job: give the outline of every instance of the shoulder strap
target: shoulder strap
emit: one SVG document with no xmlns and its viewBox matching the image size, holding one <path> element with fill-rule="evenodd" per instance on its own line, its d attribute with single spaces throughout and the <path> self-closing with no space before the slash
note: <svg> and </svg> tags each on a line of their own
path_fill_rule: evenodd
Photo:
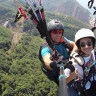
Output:
<svg viewBox="0 0 96 96">
<path fill-rule="evenodd" d="M 39 50 L 39 59 L 43 63 L 44 63 L 42 59 L 42 56 L 41 56 L 41 50 L 43 47 L 49 47 L 52 54 L 52 58 L 49 59 L 53 59 L 54 58 L 56 59 L 57 56 L 57 54 L 55 54 L 54 50 L 52 50 L 52 48 L 48 44 L 46 41 L 44 44 L 41 45 Z M 57 53 L 57 52 L 56 53 Z M 56 55 L 56 56 L 55 56 Z"/>
<path fill-rule="evenodd" d="M 89 64 L 92 58 L 92 53 L 89 59 L 86 63 L 87 64 L 84 64 L 85 67 Z"/>
<path fill-rule="evenodd" d="M 44 47 L 48 46 L 48 43 L 46 42 L 40 46 L 39 53 L 39 59 L 42 63 L 43 62 L 41 54 L 41 49 Z"/>
<path fill-rule="evenodd" d="M 94 49 L 94 55 L 96 61 L 96 49 Z"/>
</svg>

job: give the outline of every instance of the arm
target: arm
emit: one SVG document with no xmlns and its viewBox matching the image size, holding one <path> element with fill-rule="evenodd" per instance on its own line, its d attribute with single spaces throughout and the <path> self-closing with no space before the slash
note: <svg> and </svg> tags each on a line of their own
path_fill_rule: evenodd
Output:
<svg viewBox="0 0 96 96">
<path fill-rule="evenodd" d="M 76 42 L 70 41 L 70 44 L 72 48 L 71 54 L 69 55 L 71 55 L 76 52 L 78 51 L 78 49 L 75 43 Z"/>
<path fill-rule="evenodd" d="M 61 55 L 59 56 L 57 60 L 54 61 L 50 58 L 52 57 L 51 53 L 52 55 L 52 50 L 48 47 L 46 47 L 41 50 L 41 54 L 43 61 L 45 65 L 49 70 L 53 70 L 58 71 L 58 69 L 59 69 L 57 64 L 59 64 L 64 57 Z"/>
<path fill-rule="evenodd" d="M 50 59 L 51 55 L 50 54 L 46 54 L 43 58 L 44 63 L 46 67 L 50 70 L 52 70 L 51 66 L 50 68 L 50 63 L 54 62 L 51 60 Z"/>
<path fill-rule="evenodd" d="M 65 37 L 63 38 L 69 43 L 72 50 L 70 55 L 71 55 L 76 52 L 78 52 L 78 48 L 75 43 L 76 42 L 71 41 Z"/>
<path fill-rule="evenodd" d="M 41 50 L 41 55 L 45 65 L 49 70 L 52 70 L 51 66 L 50 68 L 50 63 L 54 62 L 50 59 L 51 55 L 51 51 L 49 47 L 43 47 Z"/>
</svg>

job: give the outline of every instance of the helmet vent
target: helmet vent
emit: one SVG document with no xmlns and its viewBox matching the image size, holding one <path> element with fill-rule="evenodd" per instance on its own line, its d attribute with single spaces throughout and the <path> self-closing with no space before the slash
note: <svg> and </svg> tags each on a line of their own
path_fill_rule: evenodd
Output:
<svg viewBox="0 0 96 96">
<path fill-rule="evenodd" d="M 60 28 L 59 24 L 58 26 L 57 24 L 57 28 Z"/>
<path fill-rule="evenodd" d="M 58 20 L 54 20 L 55 23 L 59 23 L 59 21 Z"/>
<path fill-rule="evenodd" d="M 59 23 L 57 20 L 55 23 Z"/>
<path fill-rule="evenodd" d="M 64 30 L 63 24 L 58 20 L 54 20 L 50 21 L 47 25 L 48 29 L 49 32 L 53 30 L 60 30 L 58 29 Z"/>
</svg>

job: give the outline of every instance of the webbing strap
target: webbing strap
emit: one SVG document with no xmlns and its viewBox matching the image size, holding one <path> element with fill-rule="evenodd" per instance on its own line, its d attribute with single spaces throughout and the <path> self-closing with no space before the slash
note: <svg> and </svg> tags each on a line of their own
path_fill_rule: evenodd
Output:
<svg viewBox="0 0 96 96">
<path fill-rule="evenodd" d="M 90 62 L 92 58 L 92 53 L 90 57 L 90 59 L 85 63 L 87 64 L 84 64 L 85 67 L 88 66 L 88 65 Z"/>
</svg>

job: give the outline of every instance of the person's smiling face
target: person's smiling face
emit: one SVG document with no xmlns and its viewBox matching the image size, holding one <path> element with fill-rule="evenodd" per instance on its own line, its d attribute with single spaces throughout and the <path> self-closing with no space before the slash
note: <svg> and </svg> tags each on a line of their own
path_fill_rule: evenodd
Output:
<svg viewBox="0 0 96 96">
<path fill-rule="evenodd" d="M 86 56 L 89 56 L 90 55 L 92 50 L 93 50 L 93 44 L 91 38 L 82 38 L 80 41 L 80 47 L 82 51 L 83 52 L 84 52 Z"/>
<path fill-rule="evenodd" d="M 55 30 L 51 31 L 51 38 L 55 43 L 59 43 L 61 39 L 63 32 L 63 30 Z"/>
</svg>

